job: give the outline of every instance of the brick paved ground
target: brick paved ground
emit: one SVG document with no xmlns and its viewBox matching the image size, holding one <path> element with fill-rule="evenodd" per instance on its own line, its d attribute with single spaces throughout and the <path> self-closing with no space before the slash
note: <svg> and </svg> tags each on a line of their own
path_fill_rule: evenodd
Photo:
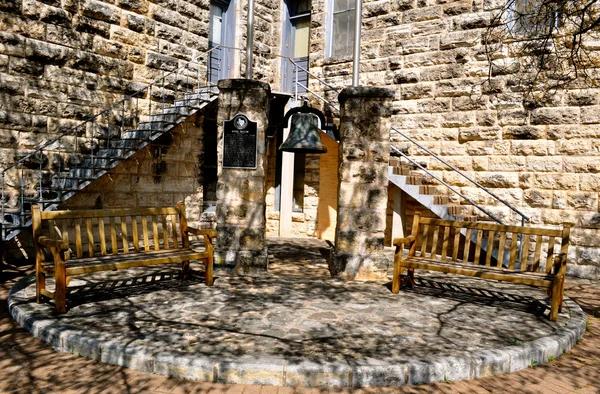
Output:
<svg viewBox="0 0 600 394">
<path fill-rule="evenodd" d="M 6 299 L 9 290 L 16 280 L 31 271 L 28 267 L 9 267 L 2 275 L 0 282 L 0 392 L 33 393 L 242 393 L 389 393 L 568 393 L 600 393 L 600 282 L 569 279 L 567 295 L 579 303 L 589 316 L 589 328 L 580 344 L 566 354 L 547 364 L 516 373 L 468 381 L 441 383 L 431 385 L 395 388 L 368 388 L 360 390 L 336 389 L 289 388 L 276 387 L 215 384 L 180 380 L 135 371 L 86 359 L 68 354 L 57 352 L 16 325 L 8 315 L 6 309 Z"/>
</svg>

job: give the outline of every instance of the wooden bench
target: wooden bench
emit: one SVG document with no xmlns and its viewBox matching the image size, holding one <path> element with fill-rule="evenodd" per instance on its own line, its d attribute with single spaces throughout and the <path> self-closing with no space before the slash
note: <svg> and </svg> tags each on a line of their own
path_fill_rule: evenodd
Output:
<svg viewBox="0 0 600 394">
<path fill-rule="evenodd" d="M 189 227 L 186 221 L 184 204 L 180 203 L 175 207 L 156 208 L 42 211 L 39 206 L 32 206 L 32 218 L 33 236 L 36 254 L 36 287 L 37 303 L 44 296 L 54 299 L 56 308 L 61 313 L 66 312 L 66 288 L 72 278 L 78 275 L 96 272 L 181 262 L 184 280 L 189 276 L 189 260 L 203 261 L 205 268 L 205 282 L 210 287 L 213 282 L 213 246 L 211 238 L 216 236 L 215 230 L 200 230 Z M 189 233 L 204 236 L 204 251 L 199 252 L 190 248 Z M 46 289 L 46 275 L 55 276 L 55 291 L 51 292 Z M 48 256 L 53 261 L 45 261 Z"/>
<path fill-rule="evenodd" d="M 570 227 L 564 226 L 561 230 L 518 226 L 509 226 L 490 223 L 479 223 L 452 221 L 422 217 L 418 212 L 414 217 L 411 234 L 405 238 L 397 238 L 392 242 L 396 247 L 392 288 L 392 293 L 398 293 L 401 285 L 401 274 L 408 268 L 406 280 L 410 285 L 414 284 L 414 269 L 421 269 L 536 286 L 545 289 L 551 298 L 550 320 L 555 321 L 562 306 L 569 239 Z M 404 244 L 409 244 L 408 256 L 403 258 Z M 560 253 L 555 252 L 556 241 L 560 241 Z"/>
</svg>

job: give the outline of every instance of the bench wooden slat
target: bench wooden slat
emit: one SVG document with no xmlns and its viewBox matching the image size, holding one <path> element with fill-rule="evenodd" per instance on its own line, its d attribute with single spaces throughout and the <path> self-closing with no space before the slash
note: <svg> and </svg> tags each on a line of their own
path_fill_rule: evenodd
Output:
<svg viewBox="0 0 600 394">
<path fill-rule="evenodd" d="M 87 217 L 86 222 L 86 232 L 88 240 L 88 253 L 89 257 L 93 257 L 94 255 L 94 239 L 92 227 L 92 219 Z"/>
<path fill-rule="evenodd" d="M 145 251 L 150 251 L 150 245 L 148 233 L 148 229 L 147 216 L 143 214 L 141 218 L 143 236 L 144 248 Z"/>
<path fill-rule="evenodd" d="M 423 235 L 421 249 L 421 254 L 419 254 L 423 257 L 427 256 L 426 255 L 427 246 L 429 234 L 429 227 L 428 225 L 424 225 L 423 230 Z"/>
<path fill-rule="evenodd" d="M 154 242 L 154 248 L 156 251 L 160 250 L 160 241 L 159 237 L 158 228 L 157 217 L 153 215 L 152 218 L 152 223 Z"/>
<path fill-rule="evenodd" d="M 509 269 L 514 270 L 517 257 L 517 253 L 518 239 L 519 237 L 517 233 L 513 232 L 512 234 L 509 258 Z"/>
<path fill-rule="evenodd" d="M 168 207 L 164 208 L 130 208 L 104 209 L 82 210 L 56 211 L 41 211 L 41 220 L 58 219 L 90 218 L 105 217 L 116 217 L 138 215 L 136 216 L 145 215 L 159 215 L 178 214 L 178 209 L 174 207 Z"/>
<path fill-rule="evenodd" d="M 62 232 L 61 237 L 64 243 L 68 245 L 69 245 L 69 232 L 66 223 L 63 223 L 62 226 Z"/>
<path fill-rule="evenodd" d="M 474 260 L 474 264 L 479 264 L 480 255 L 482 246 L 483 234 L 483 230 L 476 230 L 477 232 L 475 250 Z"/>
<path fill-rule="evenodd" d="M 76 254 L 77 258 L 81 258 L 83 254 L 82 240 L 81 235 L 81 225 L 79 220 L 77 220 L 75 226 L 75 234 Z"/>
<path fill-rule="evenodd" d="M 459 229 L 455 227 L 454 232 L 454 241 L 453 246 L 452 261 L 457 261 L 460 243 L 460 238 L 461 234 Z M 449 226 L 448 226 L 448 228 L 453 228 Z"/>
<path fill-rule="evenodd" d="M 50 238 L 52 239 L 56 239 L 56 232 L 55 228 L 56 225 L 54 220 L 49 220 L 48 223 L 48 233 Z"/>
<path fill-rule="evenodd" d="M 542 237 L 541 235 L 537 235 L 536 240 L 536 245 L 534 258 L 532 267 L 532 271 L 534 272 L 538 272 L 540 268 L 541 255 L 542 243 Z"/>
<path fill-rule="evenodd" d="M 174 248 L 178 248 L 179 246 L 178 238 L 177 233 L 177 222 L 176 215 L 170 215 L 171 225 L 172 230 L 173 246 Z"/>
<path fill-rule="evenodd" d="M 163 244 L 164 249 L 170 249 L 169 238 L 169 228 L 167 224 L 167 215 L 161 215 L 162 225 L 162 230 L 163 238 L 164 246 Z"/>
<path fill-rule="evenodd" d="M 103 217 L 99 217 L 98 220 L 98 226 L 100 242 L 100 252 L 102 256 L 108 255 L 107 254 L 106 238 L 105 229 L 105 222 Z"/>
<path fill-rule="evenodd" d="M 472 229 L 470 228 L 466 231 L 464 248 L 463 255 L 463 259 L 461 259 L 465 262 L 468 262 L 469 254 L 470 250 L 470 246 L 472 238 Z"/>
<path fill-rule="evenodd" d="M 521 262 L 521 270 L 523 271 L 527 270 L 528 266 L 529 245 L 530 241 L 530 236 L 529 234 L 525 234 L 522 241 L 523 243 Z"/>
<path fill-rule="evenodd" d="M 440 227 L 435 225 L 433 233 L 432 244 L 430 252 L 430 256 L 431 256 L 435 257 L 437 253 L 437 247 L 438 243 L 439 231 Z"/>
<path fill-rule="evenodd" d="M 121 219 L 121 223 L 122 243 L 123 253 L 129 253 L 129 244 L 128 231 L 126 217 L 122 216 Z"/>
<path fill-rule="evenodd" d="M 444 229 L 441 259 L 443 260 L 447 260 L 448 244 L 449 244 L 450 232 L 451 227 L 445 226 Z"/>
<path fill-rule="evenodd" d="M 182 249 L 174 250 L 173 248 L 172 253 L 163 251 L 157 252 L 144 252 L 137 254 L 129 253 L 126 258 L 114 259 L 114 256 L 103 256 L 109 258 L 84 258 L 72 261 L 67 267 L 66 272 L 68 276 L 72 276 L 95 272 L 142 267 L 160 264 L 178 263 L 184 260 L 202 260 L 208 257 L 207 252 L 199 252 L 189 249 Z M 54 274 L 54 266 L 49 264 L 45 266 L 47 273 Z"/>
<path fill-rule="evenodd" d="M 133 243 L 133 247 L 135 252 L 139 252 L 140 247 L 139 246 L 139 238 L 137 222 L 137 216 L 131 216 L 132 229 Z"/>
<path fill-rule="evenodd" d="M 549 238 L 548 249 L 547 254 L 545 271 L 548 273 L 552 270 L 554 261 L 554 257 L 555 237 L 551 237 Z"/>
<path fill-rule="evenodd" d="M 493 223 L 473 222 L 467 222 L 447 220 L 438 219 L 426 217 L 420 217 L 420 223 L 430 225 L 449 226 L 457 228 L 484 230 L 490 230 L 511 232 L 515 232 L 525 234 L 550 236 L 561 237 L 561 230 L 532 227 L 527 227 L 503 225 Z"/>
<path fill-rule="evenodd" d="M 490 267 L 459 264 L 450 266 L 446 263 L 442 262 L 423 260 L 419 258 L 414 258 L 409 260 L 403 260 L 401 266 L 409 268 L 431 270 L 453 274 L 457 274 L 465 276 L 477 277 L 485 279 L 508 281 L 515 283 L 527 285 L 533 285 L 538 287 L 547 288 L 551 287 L 553 280 L 542 275 L 536 276 L 529 275 L 532 273 L 524 272 L 524 273 L 499 269 L 494 267 Z"/>
<path fill-rule="evenodd" d="M 486 253 L 485 264 L 487 266 L 491 266 L 491 258 L 493 253 L 494 247 L 493 249 L 495 234 L 495 230 L 489 230 L 488 232 Z"/>
<path fill-rule="evenodd" d="M 499 267 L 504 265 L 504 257 L 506 238 L 506 233 L 507 232 L 503 231 L 500 233 L 500 237 L 498 247 L 498 258 L 497 256 L 498 262 L 497 264 Z"/>
<path fill-rule="evenodd" d="M 110 226 L 111 246 L 111 253 L 114 255 L 118 254 L 117 232 L 116 227 L 116 222 L 114 217 L 110 217 L 109 220 Z"/>
</svg>

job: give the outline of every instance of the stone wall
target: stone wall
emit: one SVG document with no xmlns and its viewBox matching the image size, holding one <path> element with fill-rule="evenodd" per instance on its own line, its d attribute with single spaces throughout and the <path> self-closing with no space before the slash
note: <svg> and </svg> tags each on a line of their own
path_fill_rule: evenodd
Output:
<svg viewBox="0 0 600 394">
<path fill-rule="evenodd" d="M 599 206 L 600 172 L 600 106 L 598 89 L 574 89 L 557 92 L 552 99 L 540 107 L 530 107 L 523 99 L 523 87 L 516 85 L 513 73 L 518 70 L 518 59 L 495 59 L 517 65 L 510 73 L 498 69 L 487 83 L 488 68 L 481 37 L 490 18 L 494 1 L 482 0 L 439 1 L 427 0 L 364 0 L 363 5 L 363 29 L 360 84 L 390 87 L 397 92 L 392 123 L 462 170 L 531 217 L 531 225 L 555 226 L 564 223 L 572 223 L 569 274 L 600 278 L 600 219 Z M 311 70 L 337 86 L 349 85 L 351 78 L 351 63 L 349 58 L 325 59 L 326 15 L 324 1 L 314 1 L 311 40 Z M 491 198 L 431 160 L 397 135 L 391 135 L 397 147 L 408 147 L 410 154 L 440 174 L 450 183 L 509 223 L 519 223 L 519 217 L 502 206 L 494 205 Z"/>
<path fill-rule="evenodd" d="M 79 192 L 60 206 L 59 209 L 84 209 L 174 206 L 180 201 L 185 201 L 188 221 L 191 225 L 199 225 L 202 220 L 202 175 L 201 166 L 202 162 L 203 140 L 202 115 L 197 115 L 141 150 Z"/>
<path fill-rule="evenodd" d="M 5 168 L 48 139 L 67 132 L 110 105 L 144 87 L 149 83 L 198 57 L 208 50 L 209 18 L 209 0 L 84 0 L 80 1 L 64 0 L 8 0 L 0 3 L 0 168 Z M 255 49 L 268 54 L 279 45 L 280 40 L 273 22 L 279 18 L 279 7 L 268 0 L 259 0 L 256 5 L 256 20 Z M 186 70 L 167 81 L 167 98 L 176 88 L 203 85 L 206 79 L 206 56 L 198 62 L 193 62 Z M 150 95 L 147 91 L 140 95 L 140 100 L 128 102 L 127 106 L 135 106 L 142 115 L 148 113 L 150 107 L 157 109 L 162 97 L 162 86 L 157 86 Z M 232 4 L 239 19 L 236 24 L 236 45 L 245 48 L 245 16 L 248 0 L 233 0 Z M 255 73 L 268 83 L 278 76 L 278 68 L 271 66 L 276 60 L 262 56 L 255 59 Z M 237 77 L 243 72 L 245 64 L 243 51 L 237 51 L 231 77 Z M 178 79 L 178 86 L 168 84 Z"/>
</svg>

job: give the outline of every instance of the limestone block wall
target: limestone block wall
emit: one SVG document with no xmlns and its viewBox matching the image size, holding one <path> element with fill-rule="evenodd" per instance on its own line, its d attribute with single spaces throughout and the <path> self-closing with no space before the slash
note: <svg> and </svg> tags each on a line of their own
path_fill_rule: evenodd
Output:
<svg viewBox="0 0 600 394">
<path fill-rule="evenodd" d="M 140 207 L 174 206 L 179 201 L 185 201 L 188 221 L 192 225 L 199 225 L 202 219 L 202 173 L 201 169 L 203 144 L 202 116 L 197 116 L 178 126 L 172 131 L 141 150 L 78 193 L 59 207 L 61 209 L 131 208 Z"/>
<path fill-rule="evenodd" d="M 523 87 L 515 83 L 514 74 L 519 72 L 519 61 L 508 54 L 498 54 L 496 61 L 514 64 L 509 72 L 497 68 L 488 83 L 488 67 L 481 38 L 496 2 L 484 0 L 435 1 L 431 0 L 364 0 L 363 5 L 363 33 L 361 45 L 361 85 L 389 86 L 398 93 L 393 105 L 392 124 L 407 133 L 530 216 L 532 225 L 552 226 L 567 222 L 573 225 L 568 269 L 570 274 L 587 277 L 600 277 L 600 216 L 599 203 L 600 181 L 600 90 L 593 88 L 575 88 L 557 92 L 550 101 L 534 107 L 523 101 Z M 326 1 L 313 1 L 311 42 L 311 70 L 339 88 L 351 82 L 351 58 L 326 58 Z M 507 222 L 518 223 L 520 218 L 507 209 L 494 204 L 492 199 L 437 163 L 430 160 L 420 151 L 392 132 L 391 138 L 395 145 L 408 150 L 411 155 Z M 315 81 L 312 87 L 321 88 Z"/>
<path fill-rule="evenodd" d="M 4 168 L 25 155 L 45 140 L 67 131 L 114 103 L 207 51 L 209 30 L 209 1 L 185 0 L 43 0 L 10 0 L 0 3 L 0 168 Z M 274 23 L 279 17 L 279 6 L 267 0 L 258 0 L 256 6 L 256 20 L 255 49 L 268 54 L 279 44 Z M 248 0 L 233 0 L 231 4 L 236 10 L 236 45 L 245 48 L 245 19 Z M 255 59 L 255 73 L 268 82 L 277 77 L 279 68 L 270 65 L 277 60 L 262 56 Z M 206 60 L 190 66 L 184 76 L 186 84 L 204 83 L 206 75 Z M 243 51 L 238 51 L 232 70 L 232 76 L 239 76 L 245 66 Z M 150 105 L 150 96 L 147 92 L 136 105 L 143 116 Z M 160 94 L 155 89 L 152 99 L 160 102 Z"/>
</svg>

